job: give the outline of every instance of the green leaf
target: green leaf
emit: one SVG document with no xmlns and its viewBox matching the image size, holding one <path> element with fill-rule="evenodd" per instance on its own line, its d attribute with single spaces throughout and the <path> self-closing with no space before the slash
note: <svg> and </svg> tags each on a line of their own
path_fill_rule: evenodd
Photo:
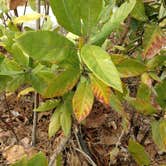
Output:
<svg viewBox="0 0 166 166">
<path fill-rule="evenodd" d="M 74 87 L 78 80 L 80 75 L 80 71 L 79 67 L 72 68 L 71 66 L 67 68 L 63 70 L 63 71 L 56 74 L 53 72 L 45 70 L 40 71 L 36 73 L 32 73 L 31 78 L 31 82 L 34 89 L 43 96 L 47 98 L 61 96 L 66 93 Z"/>
<path fill-rule="evenodd" d="M 144 3 L 143 0 L 136 0 L 136 4 L 134 8 L 131 13 L 131 16 L 139 21 L 147 21 L 148 18 L 147 17 L 145 13 Z"/>
<path fill-rule="evenodd" d="M 155 86 L 155 89 L 157 93 L 157 101 L 160 105 L 162 107 L 165 109 L 166 107 L 166 92 L 165 94 L 166 90 L 166 80 L 163 80 L 163 81 Z"/>
<path fill-rule="evenodd" d="M 120 25 L 128 16 L 133 9 L 136 3 L 136 0 L 129 0 L 127 3 L 127 1 L 120 6 L 112 15 L 110 20 L 102 27 L 101 31 L 96 34 L 92 36 L 88 42 L 90 44 L 98 44 L 98 45 L 103 43 L 108 36 L 109 35 L 114 31 L 118 29 Z"/>
<path fill-rule="evenodd" d="M 159 120 L 161 121 L 153 121 L 151 125 L 152 127 L 152 136 L 155 143 L 156 143 L 160 150 L 166 152 L 166 120 L 164 119 Z"/>
<path fill-rule="evenodd" d="M 154 102 L 151 99 L 152 93 L 151 89 L 148 87 L 149 86 L 143 83 L 142 82 L 139 86 L 136 98 L 134 98 L 128 97 L 127 99 L 130 104 L 139 112 L 145 115 L 150 115 L 157 112 L 157 109 L 154 107 L 152 102 Z"/>
<path fill-rule="evenodd" d="M 28 158 L 26 157 L 22 157 L 24 158 L 18 161 L 14 164 L 11 165 L 14 166 L 48 166 L 48 162 L 46 156 L 41 152 L 40 152 L 36 154 L 28 160 Z"/>
<path fill-rule="evenodd" d="M 92 90 L 89 82 L 86 78 L 82 77 L 81 81 L 80 82 L 77 87 L 77 89 L 75 93 L 72 101 L 73 105 L 73 109 L 75 116 L 78 121 L 79 122 L 80 122 L 86 118 L 89 114 L 91 111 L 94 100 L 94 98 Z"/>
<path fill-rule="evenodd" d="M 48 100 L 45 102 L 41 103 L 39 107 L 33 110 L 34 111 L 38 112 L 42 112 L 49 111 L 53 109 L 57 106 L 58 106 L 59 102 L 59 100 L 55 99 L 53 100 Z"/>
<path fill-rule="evenodd" d="M 60 105 L 55 111 L 51 117 L 49 125 L 48 133 L 49 137 L 50 138 L 56 134 L 56 133 L 60 128 L 61 127 L 60 122 L 60 118 L 62 109 L 62 105 Z"/>
<path fill-rule="evenodd" d="M 22 86 L 25 82 L 25 75 L 23 74 L 20 74 L 13 76 L 12 80 L 9 81 L 6 87 L 7 90 L 10 91 L 14 92 L 16 90 L 20 87 L 21 87 L 21 84 Z"/>
<path fill-rule="evenodd" d="M 14 58 L 17 63 L 22 66 L 27 67 L 28 67 L 29 61 L 29 57 L 25 54 L 23 53 L 21 49 L 20 49 L 18 44 L 16 43 L 12 45 L 12 51 L 11 51 Z"/>
<path fill-rule="evenodd" d="M 69 104 L 65 104 L 63 107 L 63 111 L 60 118 L 60 121 L 63 132 L 64 132 L 65 136 L 68 136 L 70 134 L 71 130 L 72 120 L 71 118 L 72 106 L 70 102 Z"/>
<path fill-rule="evenodd" d="M 72 99 L 74 94 L 73 92 L 69 92 L 69 93 L 64 95 L 63 98 L 64 103 L 63 103 L 61 116 L 60 119 L 61 126 L 63 131 L 66 137 L 67 136 L 70 134 L 72 125 L 72 110 L 73 112 L 72 107 Z"/>
<path fill-rule="evenodd" d="M 122 87 L 121 82 L 118 71 L 117 70 L 115 66 L 111 60 L 111 57 L 110 59 L 109 54 L 99 47 L 97 46 L 89 45 L 85 45 L 81 50 L 81 56 L 84 62 L 87 66 L 99 80 L 103 81 L 106 85 L 110 86 L 121 92 L 122 92 Z"/>
<path fill-rule="evenodd" d="M 136 98 L 131 98 L 127 100 L 139 113 L 141 113 L 145 115 L 149 115 L 153 114 L 157 112 L 156 108 L 154 108 L 150 101 L 148 102 L 144 100 L 139 98 L 135 99 Z"/>
<path fill-rule="evenodd" d="M 94 76 L 95 75 L 90 74 L 91 86 L 94 96 L 102 103 L 103 103 L 107 106 L 111 105 L 110 104 L 109 102 L 111 90 L 110 87 L 109 87 L 106 85 L 101 81 Z"/>
<path fill-rule="evenodd" d="M 12 78 L 8 76 L 0 75 L 0 92 L 4 91 L 6 88 L 7 84 Z"/>
<path fill-rule="evenodd" d="M 0 0 L 0 8 L 1 12 L 0 13 L 3 12 L 7 12 L 9 9 L 8 5 L 8 1 L 4 0 Z"/>
<path fill-rule="evenodd" d="M 144 50 L 142 54 L 143 58 L 146 59 L 150 59 L 156 55 L 156 54 L 160 52 L 160 51 L 164 46 L 166 42 L 166 38 L 164 34 L 161 30 L 159 26 L 154 24 L 148 24 L 145 28 L 145 30 L 143 42 L 143 46 Z"/>
<path fill-rule="evenodd" d="M 141 145 L 137 142 L 131 139 L 129 141 L 128 149 L 131 154 L 135 160 L 138 164 L 138 165 L 143 166 L 149 166 L 150 164 L 150 160 L 149 156 L 142 145 Z"/>
<path fill-rule="evenodd" d="M 149 86 L 143 83 L 142 82 L 139 86 L 137 94 L 137 98 L 144 100 L 146 102 L 150 102 L 151 98 L 151 89 L 148 87 Z"/>
<path fill-rule="evenodd" d="M 48 162 L 46 156 L 41 152 L 40 152 L 37 154 L 28 161 L 28 165 L 26 166 L 48 166 Z"/>
<path fill-rule="evenodd" d="M 55 32 L 49 31 L 40 31 L 36 32 L 27 32 L 22 35 L 17 39 L 17 44 L 18 42 L 19 46 L 23 51 L 25 53 L 31 57 L 35 60 L 40 61 L 47 61 L 51 63 L 54 63 L 59 64 L 65 61 L 72 61 L 72 64 L 74 64 L 73 59 L 76 59 L 77 57 L 76 50 L 74 44 L 64 37 Z"/>
<path fill-rule="evenodd" d="M 55 0 L 50 0 L 50 4 L 55 15 L 57 19 L 59 24 L 61 25 L 67 30 L 73 33 L 82 36 L 80 35 L 85 35 L 90 33 L 92 29 L 97 23 L 99 15 L 102 9 L 103 0 L 89 0 L 85 2 L 84 0 L 60 0 L 53 1 Z"/>
<path fill-rule="evenodd" d="M 118 64 L 116 65 L 117 69 L 120 74 L 120 76 L 124 78 L 128 77 L 132 77 L 140 75 L 144 73 L 147 69 L 145 65 L 137 60 L 131 58 L 127 58 L 125 59 Z"/>
<path fill-rule="evenodd" d="M 116 95 L 115 96 L 113 92 L 111 92 L 110 97 L 110 106 L 117 112 L 123 112 L 124 110 L 122 104 Z"/>
<path fill-rule="evenodd" d="M 147 66 L 149 69 L 153 69 L 158 68 L 162 66 L 163 66 L 166 61 L 166 56 L 164 55 L 159 55 L 155 56 L 147 62 Z"/>
</svg>

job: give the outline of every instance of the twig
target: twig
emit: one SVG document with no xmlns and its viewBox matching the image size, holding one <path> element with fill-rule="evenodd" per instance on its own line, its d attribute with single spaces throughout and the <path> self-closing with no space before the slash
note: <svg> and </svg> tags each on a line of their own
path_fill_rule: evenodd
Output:
<svg viewBox="0 0 166 166">
<path fill-rule="evenodd" d="M 140 144 L 144 145 L 145 142 L 150 133 L 150 128 L 148 128 L 140 142 Z"/>
<path fill-rule="evenodd" d="M 121 144 L 121 140 L 124 135 L 125 131 L 123 129 L 121 133 L 121 134 L 118 139 L 118 141 L 117 141 L 115 146 L 116 148 Z"/>
<path fill-rule="evenodd" d="M 26 12 L 28 1 L 26 1 L 23 14 L 24 16 L 26 13 Z M 23 22 L 21 25 L 21 30 L 23 30 Z"/>
<path fill-rule="evenodd" d="M 96 166 L 95 162 L 93 161 L 90 153 L 87 147 L 87 146 L 83 140 L 82 136 L 80 132 L 77 127 L 76 125 L 75 128 L 76 133 L 75 131 L 74 133 L 79 147 L 79 149 L 77 148 L 74 148 L 81 153 L 87 158 L 91 165 L 92 164 L 94 166 Z"/>
<path fill-rule="evenodd" d="M 83 151 L 77 148 L 74 148 L 75 150 L 79 152 L 85 156 L 92 166 L 97 166 L 94 161 L 89 157 L 91 156 L 89 156 Z"/>
<path fill-rule="evenodd" d="M 37 124 L 37 112 L 35 112 L 37 111 L 33 112 L 33 121 L 32 136 L 32 146 L 35 146 L 36 144 L 36 138 Z M 36 91 L 34 99 L 34 108 L 37 108 L 39 104 L 39 95 Z M 40 0 L 36 0 L 36 4 L 37 12 L 40 13 Z M 39 30 L 40 28 L 40 20 L 39 18 L 36 22 L 36 30 Z"/>
<path fill-rule="evenodd" d="M 11 125 L 4 120 L 0 114 L 0 119 L 6 126 L 13 134 L 18 144 L 19 140 L 16 133 L 15 132 L 14 128 L 12 127 L 11 126 Z"/>
<path fill-rule="evenodd" d="M 37 111 L 33 112 L 33 121 L 32 136 L 32 146 L 35 146 L 36 144 L 36 135 L 37 131 L 36 133 L 37 129 L 37 112 L 35 112 Z M 34 100 L 34 109 L 38 107 L 39 103 L 39 94 L 37 93 L 35 93 Z"/>
<path fill-rule="evenodd" d="M 49 166 L 57 166 L 55 165 L 55 161 L 56 159 L 58 154 L 63 151 L 64 148 L 66 144 L 70 137 L 70 135 L 66 137 L 63 137 L 60 141 L 60 143 L 59 143 L 57 148 L 55 150 L 53 154 L 50 159 Z"/>
</svg>

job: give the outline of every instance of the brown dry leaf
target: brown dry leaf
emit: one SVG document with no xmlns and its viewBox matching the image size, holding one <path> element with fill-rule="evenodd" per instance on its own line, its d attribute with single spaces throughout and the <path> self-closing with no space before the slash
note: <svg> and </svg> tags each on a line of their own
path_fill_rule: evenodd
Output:
<svg viewBox="0 0 166 166">
<path fill-rule="evenodd" d="M 10 5 L 9 6 L 11 10 L 13 10 L 17 8 L 18 6 L 22 6 L 26 4 L 27 0 L 10 0 Z"/>
<path fill-rule="evenodd" d="M 68 157 L 67 158 L 68 160 L 67 161 L 68 165 L 73 166 L 81 166 L 81 163 L 79 159 L 78 155 L 71 153 L 72 154 L 68 153 Z"/>
<path fill-rule="evenodd" d="M 28 158 L 32 157 L 36 152 L 37 154 L 37 150 L 36 150 L 33 148 L 25 148 L 24 146 L 20 145 L 12 145 L 14 146 L 10 146 L 5 149 L 3 153 L 3 157 L 7 160 L 8 164 L 12 164 L 21 159 L 25 156 L 29 157 Z"/>
<path fill-rule="evenodd" d="M 0 131 L 0 140 L 2 138 L 11 136 L 10 132 L 8 131 Z"/>
<path fill-rule="evenodd" d="M 117 143 L 119 138 L 119 134 L 114 132 L 111 132 L 111 133 L 106 130 L 102 130 L 100 137 L 100 143 L 103 144 L 108 145 L 112 145 Z"/>
<path fill-rule="evenodd" d="M 103 124 L 104 124 L 108 115 L 106 114 L 102 114 L 98 113 L 100 114 L 92 114 L 87 118 L 85 126 L 88 128 L 97 128 L 101 126 Z"/>
<path fill-rule="evenodd" d="M 13 145 L 15 146 L 7 147 L 6 149 L 3 153 L 3 157 L 6 158 L 7 162 L 8 160 L 8 164 L 10 164 L 14 163 L 18 160 L 19 160 L 24 156 L 26 155 L 24 147 L 20 145 Z"/>
</svg>

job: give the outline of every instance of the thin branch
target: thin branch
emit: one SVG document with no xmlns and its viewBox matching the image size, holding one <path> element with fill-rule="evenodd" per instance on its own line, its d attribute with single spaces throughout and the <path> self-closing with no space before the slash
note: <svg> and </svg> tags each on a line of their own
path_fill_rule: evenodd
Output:
<svg viewBox="0 0 166 166">
<path fill-rule="evenodd" d="M 62 138 L 61 139 L 59 143 L 57 148 L 55 150 L 53 154 L 50 159 L 49 166 L 56 166 L 55 161 L 59 153 L 63 151 L 64 148 L 70 137 L 70 135 L 68 136 L 66 138 L 66 136 Z"/>
<path fill-rule="evenodd" d="M 37 117 L 37 112 L 33 112 L 33 121 L 32 136 L 32 146 L 35 146 L 36 145 L 36 141 L 37 127 L 37 121 L 38 115 Z M 38 107 L 39 103 L 39 95 L 40 94 L 36 93 L 34 95 L 34 109 Z"/>
<path fill-rule="evenodd" d="M 92 163 L 92 166 L 96 166 L 95 162 L 94 162 L 88 149 L 87 146 L 83 140 L 83 139 L 80 132 L 77 127 L 76 125 L 75 128 L 75 132 L 74 132 L 77 142 L 77 143 L 79 147 L 79 150 L 78 148 L 74 148 L 81 153 L 87 158 L 91 165 Z"/>
<path fill-rule="evenodd" d="M 36 141 L 37 127 L 37 114 L 38 116 L 37 112 L 33 112 L 33 121 L 32 136 L 32 146 L 35 146 L 36 145 Z M 36 91 L 34 99 L 34 109 L 38 107 L 39 105 L 39 95 Z M 40 0 L 36 0 L 36 8 L 38 13 L 40 13 L 40 7 L 41 3 L 40 5 Z M 36 22 L 36 30 L 39 30 L 40 28 L 40 20 L 39 18 Z"/>
<path fill-rule="evenodd" d="M 75 150 L 79 152 L 85 156 L 92 166 L 97 166 L 93 160 L 92 160 L 90 156 L 89 156 L 83 151 L 77 148 L 74 148 Z"/>
<path fill-rule="evenodd" d="M 0 116 L 0 120 L 4 123 L 8 130 L 10 130 L 13 134 L 18 144 L 19 141 L 18 137 L 13 127 L 2 118 L 1 113 Z"/>
</svg>

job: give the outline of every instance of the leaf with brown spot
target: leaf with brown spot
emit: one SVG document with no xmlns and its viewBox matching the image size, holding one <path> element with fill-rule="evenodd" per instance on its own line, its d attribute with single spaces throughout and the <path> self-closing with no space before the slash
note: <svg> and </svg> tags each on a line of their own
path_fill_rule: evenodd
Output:
<svg viewBox="0 0 166 166">
<path fill-rule="evenodd" d="M 103 82 L 98 79 L 93 75 L 91 73 L 90 77 L 91 81 L 91 85 L 92 89 L 94 95 L 99 101 L 107 106 L 111 105 L 110 104 L 109 102 L 110 98 L 110 95 L 111 91 L 109 86 L 105 85 Z"/>
<path fill-rule="evenodd" d="M 144 50 L 142 54 L 143 58 L 146 59 L 150 59 L 156 55 L 156 54 L 160 52 L 161 49 L 165 46 L 166 46 L 166 37 L 158 25 L 150 25 L 150 24 L 146 26 L 144 35 L 143 46 Z"/>
<path fill-rule="evenodd" d="M 93 105 L 94 97 L 89 81 L 86 78 L 82 77 L 80 82 L 75 93 L 72 101 L 73 105 L 73 108 L 75 116 L 78 121 L 79 122 L 80 122 L 86 118 L 89 114 L 91 111 Z"/>
</svg>

